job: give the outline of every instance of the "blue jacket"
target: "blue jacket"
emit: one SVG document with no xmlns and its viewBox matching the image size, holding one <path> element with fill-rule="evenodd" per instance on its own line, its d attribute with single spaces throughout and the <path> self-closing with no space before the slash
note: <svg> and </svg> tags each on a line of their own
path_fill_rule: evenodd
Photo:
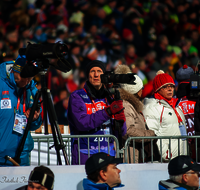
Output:
<svg viewBox="0 0 200 190">
<path fill-rule="evenodd" d="M 13 158 L 15 157 L 18 146 L 23 135 L 20 134 L 13 131 L 14 121 L 15 115 L 14 111 L 20 115 L 23 115 L 23 89 L 18 89 L 15 82 L 14 78 L 14 74 L 7 71 L 9 66 L 12 66 L 13 61 L 8 61 L 10 62 L 5 62 L 0 64 L 0 98 L 1 102 L 0 113 L 0 151 L 0 166 L 10 166 L 14 165 L 9 161 L 7 161 L 3 158 L 7 155 Z M 21 161 L 20 165 L 24 166 L 29 165 L 29 152 L 34 148 L 34 143 L 29 131 L 25 143 L 24 148 L 21 155 Z M 24 88 L 26 89 L 25 110 L 26 110 L 32 106 L 37 89 L 33 80 Z M 41 126 L 42 120 L 41 115 L 37 120 L 33 121 L 31 125 L 30 130 L 35 130 Z M 5 99 L 10 100 L 10 106 L 7 107 L 3 105 Z M 20 103 L 18 111 L 17 108 L 18 96 L 20 99 Z"/>
<path fill-rule="evenodd" d="M 191 187 L 187 185 L 175 182 L 169 179 L 167 180 L 163 180 L 159 182 L 159 190 L 169 190 L 167 189 L 171 190 L 175 189 L 176 190 L 197 190 L 198 188 Z"/>
<path fill-rule="evenodd" d="M 83 186 L 84 190 L 113 190 L 114 188 L 123 187 L 125 186 L 122 184 L 120 184 L 116 186 L 113 188 L 109 187 L 107 183 L 95 183 L 86 178 L 84 179 L 83 180 Z"/>
</svg>

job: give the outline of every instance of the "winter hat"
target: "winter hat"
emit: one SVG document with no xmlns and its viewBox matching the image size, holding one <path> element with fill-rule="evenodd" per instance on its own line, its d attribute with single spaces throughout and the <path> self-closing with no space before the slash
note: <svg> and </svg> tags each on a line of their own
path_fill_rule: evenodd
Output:
<svg viewBox="0 0 200 190">
<path fill-rule="evenodd" d="M 122 34 L 123 38 L 125 38 L 132 34 L 132 31 L 129 29 L 125 28 L 125 30 L 124 28 Z"/>
<path fill-rule="evenodd" d="M 114 164 L 117 163 L 115 164 L 123 163 L 123 159 L 121 158 L 116 158 L 112 156 L 111 156 L 108 154 L 103 152 L 99 152 L 99 153 L 94 154 L 90 157 L 87 160 L 85 164 L 85 170 L 87 175 L 89 175 L 95 172 L 96 171 L 101 169 L 101 168 L 110 164 Z"/>
<path fill-rule="evenodd" d="M 190 77 L 193 73 L 194 75 L 194 70 L 190 67 L 186 66 L 188 65 L 182 65 L 184 66 L 180 68 L 176 73 L 176 77 L 177 81 L 180 81 L 178 82 L 190 79 Z"/>
<path fill-rule="evenodd" d="M 200 171 L 200 164 L 199 164 L 194 160 L 190 157 L 185 155 L 181 155 L 179 156 L 178 156 L 172 159 L 169 163 L 168 167 L 168 171 L 169 175 L 178 175 L 183 174 L 190 170 L 199 171 Z"/>
<path fill-rule="evenodd" d="M 173 78 L 168 74 L 164 73 L 164 71 L 160 70 L 156 73 L 155 79 L 154 77 L 153 82 L 153 86 L 154 92 L 156 92 L 164 86 L 168 84 L 171 84 L 175 86 L 175 84 Z"/>
<path fill-rule="evenodd" d="M 140 91 L 143 87 L 143 83 L 139 76 L 135 74 L 134 75 L 135 78 L 134 83 L 136 84 L 120 84 L 121 88 L 130 93 L 131 94 L 135 94 Z M 120 65 L 115 69 L 114 73 L 115 71 L 115 74 L 127 74 L 132 73 L 130 69 L 127 65 Z"/>
<path fill-rule="evenodd" d="M 12 70 L 18 73 L 22 73 L 21 72 L 23 68 L 26 63 L 26 56 L 24 55 L 20 56 L 22 55 L 18 55 L 17 59 L 16 59 L 14 64 L 12 68 Z"/>
<path fill-rule="evenodd" d="M 102 69 L 102 70 L 104 74 L 106 70 L 105 63 L 102 62 L 98 60 L 94 60 L 92 61 L 87 65 L 86 72 L 86 77 L 88 77 L 90 70 L 94 67 L 98 67 Z"/>
</svg>

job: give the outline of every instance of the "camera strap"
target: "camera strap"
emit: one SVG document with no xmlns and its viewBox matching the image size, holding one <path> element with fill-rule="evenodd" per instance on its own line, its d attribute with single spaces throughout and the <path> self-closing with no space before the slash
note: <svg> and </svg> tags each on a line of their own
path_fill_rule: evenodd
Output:
<svg viewBox="0 0 200 190">
<path fill-rule="evenodd" d="M 24 87 L 23 92 L 23 113 L 25 113 L 26 109 L 26 102 L 25 104 L 26 97 L 26 90 Z M 19 110 L 20 102 L 20 97 L 18 96 L 17 108 L 17 112 Z"/>
</svg>

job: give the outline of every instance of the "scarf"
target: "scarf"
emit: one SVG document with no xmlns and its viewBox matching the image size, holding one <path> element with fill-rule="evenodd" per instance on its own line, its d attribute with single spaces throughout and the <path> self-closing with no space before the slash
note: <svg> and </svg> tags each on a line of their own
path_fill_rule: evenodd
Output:
<svg viewBox="0 0 200 190">
<path fill-rule="evenodd" d="M 182 120 L 179 114 L 176 109 L 176 104 L 178 100 L 178 98 L 172 98 L 169 100 L 168 100 L 161 95 L 160 95 L 157 91 L 154 95 L 155 98 L 159 100 L 165 100 L 173 109 L 178 119 L 178 123 L 182 122 Z"/>
</svg>

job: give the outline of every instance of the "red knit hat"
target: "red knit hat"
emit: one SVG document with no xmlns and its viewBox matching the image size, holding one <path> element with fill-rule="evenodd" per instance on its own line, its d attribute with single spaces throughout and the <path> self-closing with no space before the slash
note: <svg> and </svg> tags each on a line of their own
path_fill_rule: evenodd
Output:
<svg viewBox="0 0 200 190">
<path fill-rule="evenodd" d="M 132 34 L 133 34 L 131 30 L 126 28 L 124 29 L 123 29 L 122 33 L 122 37 L 125 38 Z"/>
<path fill-rule="evenodd" d="M 154 92 L 156 92 L 164 86 L 168 84 L 171 84 L 175 85 L 173 78 L 168 74 L 167 74 L 162 71 L 158 71 L 157 74 L 153 80 L 153 86 Z"/>
</svg>

